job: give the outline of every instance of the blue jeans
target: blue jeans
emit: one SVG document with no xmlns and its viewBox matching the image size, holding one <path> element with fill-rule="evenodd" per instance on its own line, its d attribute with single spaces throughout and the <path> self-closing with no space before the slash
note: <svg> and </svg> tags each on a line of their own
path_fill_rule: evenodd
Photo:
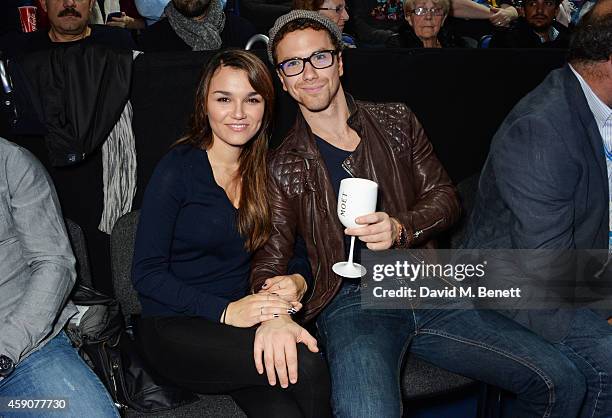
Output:
<svg viewBox="0 0 612 418">
<path fill-rule="evenodd" d="M 0 416 L 5 417 L 31 417 L 41 418 L 45 417 L 106 418 L 119 417 L 119 414 L 110 396 L 99 379 L 80 357 L 63 331 L 39 349 L 20 362 L 11 375 L 0 381 L 0 397 L 4 400 Z M 7 399 L 40 399 L 44 400 L 67 399 L 68 404 L 65 410 L 39 409 L 21 410 L 11 410 L 6 407 Z"/>
<path fill-rule="evenodd" d="M 612 327 L 600 316 L 588 309 L 578 309 L 575 314 L 567 336 L 554 345 L 564 354 L 579 368 L 586 377 L 587 387 L 587 395 L 581 412 L 580 417 L 612 417 Z"/>
<path fill-rule="evenodd" d="M 402 415 L 401 395 L 399 386 L 402 361 L 407 351 L 437 366 L 465 376 L 503 388 L 518 395 L 513 415 L 521 418 L 538 417 L 555 417 L 570 418 L 578 416 L 586 389 L 584 376 L 572 362 L 551 344 L 511 320 L 491 311 L 461 310 L 362 310 L 359 286 L 351 283 L 344 283 L 339 293 L 320 315 L 317 325 L 330 368 L 332 387 L 332 408 L 335 416 L 361 418 L 398 417 Z"/>
</svg>

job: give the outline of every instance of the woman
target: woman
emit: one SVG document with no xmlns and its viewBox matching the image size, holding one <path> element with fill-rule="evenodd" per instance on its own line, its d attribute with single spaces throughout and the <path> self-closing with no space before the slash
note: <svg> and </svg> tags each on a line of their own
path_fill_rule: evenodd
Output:
<svg viewBox="0 0 612 418">
<path fill-rule="evenodd" d="M 264 64 L 255 56 L 240 50 L 226 50 L 215 55 L 208 64 L 198 87 L 190 131 L 159 163 L 146 189 L 137 233 L 133 269 L 133 281 L 141 301 L 143 318 L 139 325 L 139 333 L 145 356 L 157 372 L 177 385 L 199 393 L 229 393 L 250 417 L 329 417 L 329 382 L 324 359 L 300 345 L 299 380 L 287 389 L 269 386 L 267 378 L 256 371 L 253 353 L 255 325 L 278 316 L 292 314 L 302 306 L 298 301 L 306 290 L 304 279 L 295 274 L 296 296 L 291 303 L 272 293 L 248 294 L 250 254 L 267 240 L 271 228 L 270 213 L 267 203 L 265 158 L 272 115 L 274 93 L 271 77 Z"/>
<path fill-rule="evenodd" d="M 348 9 L 344 0 L 294 0 L 293 9 L 308 10 L 315 11 L 331 20 L 338 25 L 343 34 L 344 47 L 353 48 L 356 46 L 354 39 L 349 35 L 344 33 L 344 28 L 347 21 L 349 20 Z"/>
<path fill-rule="evenodd" d="M 460 38 L 454 35 L 451 29 L 443 26 L 450 9 L 450 0 L 406 0 L 404 7 L 404 11 L 405 21 L 398 31 L 398 34 L 390 38 L 386 44 L 389 47 L 418 48 L 438 48 L 467 47 L 466 43 Z"/>
</svg>

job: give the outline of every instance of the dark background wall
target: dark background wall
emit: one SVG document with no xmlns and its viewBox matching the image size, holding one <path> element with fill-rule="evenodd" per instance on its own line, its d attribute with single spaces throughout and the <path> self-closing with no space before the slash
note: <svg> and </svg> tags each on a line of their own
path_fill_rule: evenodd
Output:
<svg viewBox="0 0 612 418">
<path fill-rule="evenodd" d="M 479 171 L 485 161 L 490 141 L 496 130 L 512 107 L 527 93 L 540 83 L 549 71 L 564 64 L 564 52 L 552 50 L 402 50 L 357 49 L 344 51 L 344 89 L 359 99 L 377 101 L 401 101 L 411 107 L 420 119 L 442 162 L 456 183 Z M 138 58 L 135 64 L 132 97 L 134 112 L 133 124 L 137 141 L 139 188 L 135 204 L 139 206 L 144 188 L 156 163 L 172 143 L 184 133 L 193 105 L 193 99 L 200 73 L 210 53 L 178 53 L 146 54 Z M 293 122 L 297 110 L 295 105 L 276 80 L 277 94 L 275 130 L 271 142 L 272 146 L 278 144 Z M 264 59 L 263 51 L 256 51 Z"/>
</svg>

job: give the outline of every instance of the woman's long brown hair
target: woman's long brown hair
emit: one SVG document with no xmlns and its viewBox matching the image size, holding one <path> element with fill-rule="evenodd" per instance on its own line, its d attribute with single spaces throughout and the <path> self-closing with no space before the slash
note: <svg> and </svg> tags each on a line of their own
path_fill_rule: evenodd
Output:
<svg viewBox="0 0 612 418">
<path fill-rule="evenodd" d="M 230 49 L 222 51 L 213 56 L 204 70 L 196 94 L 194 112 L 191 117 L 190 131 L 174 145 L 189 144 L 207 150 L 213 145 L 213 136 L 207 114 L 207 100 L 211 81 L 216 71 L 224 66 L 245 71 L 250 84 L 256 92 L 262 96 L 265 106 L 261 127 L 254 137 L 243 147 L 239 158 L 238 179 L 241 185 L 237 223 L 239 233 L 245 238 L 245 250 L 253 251 L 262 246 L 269 237 L 271 229 L 271 216 L 268 204 L 266 155 L 268 148 L 269 132 L 272 124 L 274 101 L 274 89 L 271 76 L 267 68 L 259 58 L 247 51 Z"/>
</svg>

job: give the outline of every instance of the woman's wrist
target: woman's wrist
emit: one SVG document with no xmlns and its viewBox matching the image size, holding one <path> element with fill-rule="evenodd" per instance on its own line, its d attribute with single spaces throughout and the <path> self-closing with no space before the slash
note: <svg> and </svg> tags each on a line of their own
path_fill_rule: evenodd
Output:
<svg viewBox="0 0 612 418">
<path fill-rule="evenodd" d="M 232 304 L 232 302 L 230 302 L 223 311 L 220 319 L 220 323 L 228 325 L 230 325 L 229 316 L 229 311 L 230 307 Z"/>
</svg>

